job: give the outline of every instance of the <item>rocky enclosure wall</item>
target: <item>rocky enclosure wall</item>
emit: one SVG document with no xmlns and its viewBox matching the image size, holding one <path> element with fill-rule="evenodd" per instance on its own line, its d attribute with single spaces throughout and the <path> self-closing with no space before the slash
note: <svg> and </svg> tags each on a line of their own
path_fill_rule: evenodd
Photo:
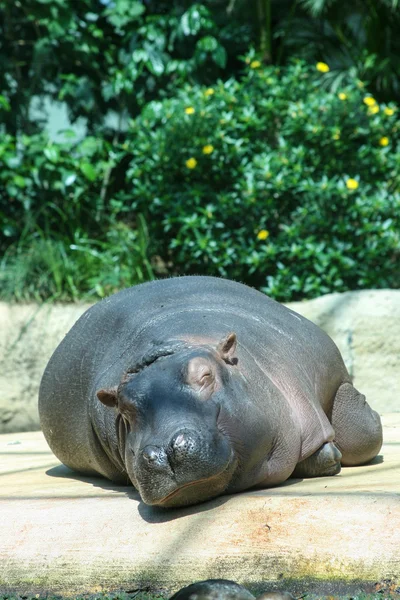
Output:
<svg viewBox="0 0 400 600">
<path fill-rule="evenodd" d="M 380 290 L 351 292 L 340 294 L 331 294 L 309 301 L 292 303 L 287 306 L 313 321 L 328 333 L 338 345 L 357 388 L 365 394 L 370 404 L 380 413 L 400 411 L 400 290 Z M 88 304 L 74 305 L 45 304 L 41 305 L 10 305 L 0 302 L 0 433 L 34 430 L 39 428 L 37 405 L 38 390 L 42 373 L 53 351 L 73 324 L 89 306 Z"/>
</svg>

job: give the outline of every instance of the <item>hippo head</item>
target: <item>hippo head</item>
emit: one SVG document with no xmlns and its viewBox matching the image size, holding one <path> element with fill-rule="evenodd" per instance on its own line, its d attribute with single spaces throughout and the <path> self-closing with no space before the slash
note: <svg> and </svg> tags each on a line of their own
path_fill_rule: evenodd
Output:
<svg viewBox="0 0 400 600">
<path fill-rule="evenodd" d="M 226 407 L 233 392 L 237 387 L 235 380 L 243 380 L 235 364 L 236 335 L 231 333 L 217 345 L 192 346 L 181 342 L 153 350 L 133 369 L 126 374 L 118 387 L 97 392 L 98 399 L 107 406 L 116 407 L 119 420 L 125 424 L 122 445 L 120 433 L 120 448 L 128 475 L 146 504 L 168 507 L 194 504 L 216 496 L 224 492 L 230 484 L 238 465 L 238 450 L 234 443 L 236 436 L 227 417 Z"/>
</svg>

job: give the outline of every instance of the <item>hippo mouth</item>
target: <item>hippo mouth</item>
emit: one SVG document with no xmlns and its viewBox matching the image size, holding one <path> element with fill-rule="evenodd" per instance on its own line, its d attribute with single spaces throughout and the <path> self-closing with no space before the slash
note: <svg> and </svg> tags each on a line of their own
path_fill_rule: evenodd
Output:
<svg viewBox="0 0 400 600">
<path fill-rule="evenodd" d="M 217 473 L 209 477 L 194 480 L 179 486 L 165 496 L 153 503 L 162 507 L 173 507 L 184 506 L 200 502 L 205 501 L 223 493 L 229 485 L 232 474 L 236 467 L 237 461 L 234 452 L 232 451 L 227 464 Z"/>
</svg>

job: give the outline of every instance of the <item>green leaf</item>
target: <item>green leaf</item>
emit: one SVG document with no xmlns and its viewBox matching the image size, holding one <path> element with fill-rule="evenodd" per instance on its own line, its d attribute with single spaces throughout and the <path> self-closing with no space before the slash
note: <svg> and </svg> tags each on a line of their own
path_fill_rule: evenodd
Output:
<svg viewBox="0 0 400 600">
<path fill-rule="evenodd" d="M 70 186 L 71 185 L 76 181 L 76 177 L 77 177 L 75 173 L 68 173 L 68 172 L 63 175 L 63 182 L 66 187 Z"/>
<path fill-rule="evenodd" d="M 75 131 L 71 129 L 66 129 L 65 130 L 61 130 L 57 133 L 64 135 L 63 136 L 68 139 L 76 138 L 77 134 L 76 131 Z"/>
<path fill-rule="evenodd" d="M 79 147 L 79 151 L 83 154 L 87 156 L 92 156 L 95 154 L 99 147 L 99 143 L 98 139 L 93 136 L 88 136 L 80 143 Z"/>
<path fill-rule="evenodd" d="M 10 105 L 8 101 L 4 96 L 0 95 L 0 106 L 7 111 L 10 111 L 11 109 Z"/>
<path fill-rule="evenodd" d="M 89 163 L 85 162 L 80 165 L 80 169 L 81 171 L 85 176 L 88 180 L 93 181 L 96 179 L 97 175 L 95 168 Z"/>
<path fill-rule="evenodd" d="M 183 32 L 185 36 L 193 35 L 197 34 L 201 27 L 198 11 L 191 9 L 182 15 L 181 20 L 181 27 Z"/>
<path fill-rule="evenodd" d="M 211 52 L 217 49 L 219 45 L 219 44 L 216 38 L 212 36 L 206 36 L 204 37 L 198 41 L 197 46 L 199 49 L 207 52 Z"/>
<path fill-rule="evenodd" d="M 13 180 L 14 184 L 21 188 L 27 187 L 26 186 L 26 182 L 25 178 L 20 175 L 16 174 L 18 175 L 14 175 Z"/>
<path fill-rule="evenodd" d="M 227 61 L 227 53 L 224 47 L 220 45 L 219 44 L 217 48 L 216 49 L 212 54 L 212 56 L 216 64 L 221 68 L 225 68 Z"/>
<path fill-rule="evenodd" d="M 59 159 L 59 152 L 58 148 L 54 146 L 51 146 L 44 149 L 44 154 L 47 159 L 51 162 L 53 163 L 57 163 Z"/>
<path fill-rule="evenodd" d="M 185 36 L 196 35 L 200 32 L 201 29 L 209 29 L 212 24 L 209 18 L 209 13 L 208 9 L 204 6 L 200 4 L 194 4 L 182 15 L 180 23 L 181 29 Z"/>
<path fill-rule="evenodd" d="M 19 167 L 21 163 L 20 157 L 13 155 L 9 156 L 4 157 L 4 161 L 9 168 L 11 169 L 15 169 Z"/>
<path fill-rule="evenodd" d="M 90 22 L 95 22 L 99 19 L 99 15 L 97 13 L 91 12 L 87 12 L 85 15 L 86 20 Z"/>
<path fill-rule="evenodd" d="M 150 71 L 155 75 L 161 75 L 164 71 L 164 64 L 162 59 L 162 55 L 154 48 L 150 46 L 146 47 L 147 52 L 148 60 L 146 64 Z"/>
<path fill-rule="evenodd" d="M 106 82 L 108 83 L 103 83 L 102 88 L 102 95 L 103 99 L 107 102 L 112 98 L 115 96 L 115 92 L 113 84 L 110 82 Z"/>
<path fill-rule="evenodd" d="M 145 10 L 144 4 L 130 0 L 116 0 L 112 6 L 104 11 L 108 21 L 117 28 L 122 28 L 126 25 L 138 19 L 142 15 Z"/>
<path fill-rule="evenodd" d="M 303 4 L 304 8 L 308 11 L 314 16 L 319 16 L 329 5 L 329 0 L 301 0 L 301 4 Z"/>
<path fill-rule="evenodd" d="M 3 235 L 7 237 L 11 237 L 15 235 L 17 233 L 17 229 L 11 225 L 7 224 L 2 229 Z"/>
</svg>

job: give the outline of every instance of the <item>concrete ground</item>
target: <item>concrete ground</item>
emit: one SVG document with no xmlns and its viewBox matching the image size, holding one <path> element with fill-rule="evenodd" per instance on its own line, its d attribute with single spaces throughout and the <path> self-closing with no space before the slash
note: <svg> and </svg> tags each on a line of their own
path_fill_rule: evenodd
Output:
<svg viewBox="0 0 400 600">
<path fill-rule="evenodd" d="M 80 477 L 61 465 L 49 450 L 40 432 L 1 435 L 0 442 L 0 592 L 75 594 L 117 589 L 165 589 L 172 592 L 193 581 L 209 578 L 231 578 L 253 589 L 290 589 L 300 594 L 329 582 L 341 587 L 364 582 L 400 581 L 400 412 L 383 416 L 385 442 L 380 455 L 370 466 L 343 469 L 339 476 L 309 480 L 291 480 L 277 488 L 222 497 L 198 506 L 176 510 L 158 510 L 145 506 L 132 489 L 115 486 L 105 480 Z"/>
</svg>

